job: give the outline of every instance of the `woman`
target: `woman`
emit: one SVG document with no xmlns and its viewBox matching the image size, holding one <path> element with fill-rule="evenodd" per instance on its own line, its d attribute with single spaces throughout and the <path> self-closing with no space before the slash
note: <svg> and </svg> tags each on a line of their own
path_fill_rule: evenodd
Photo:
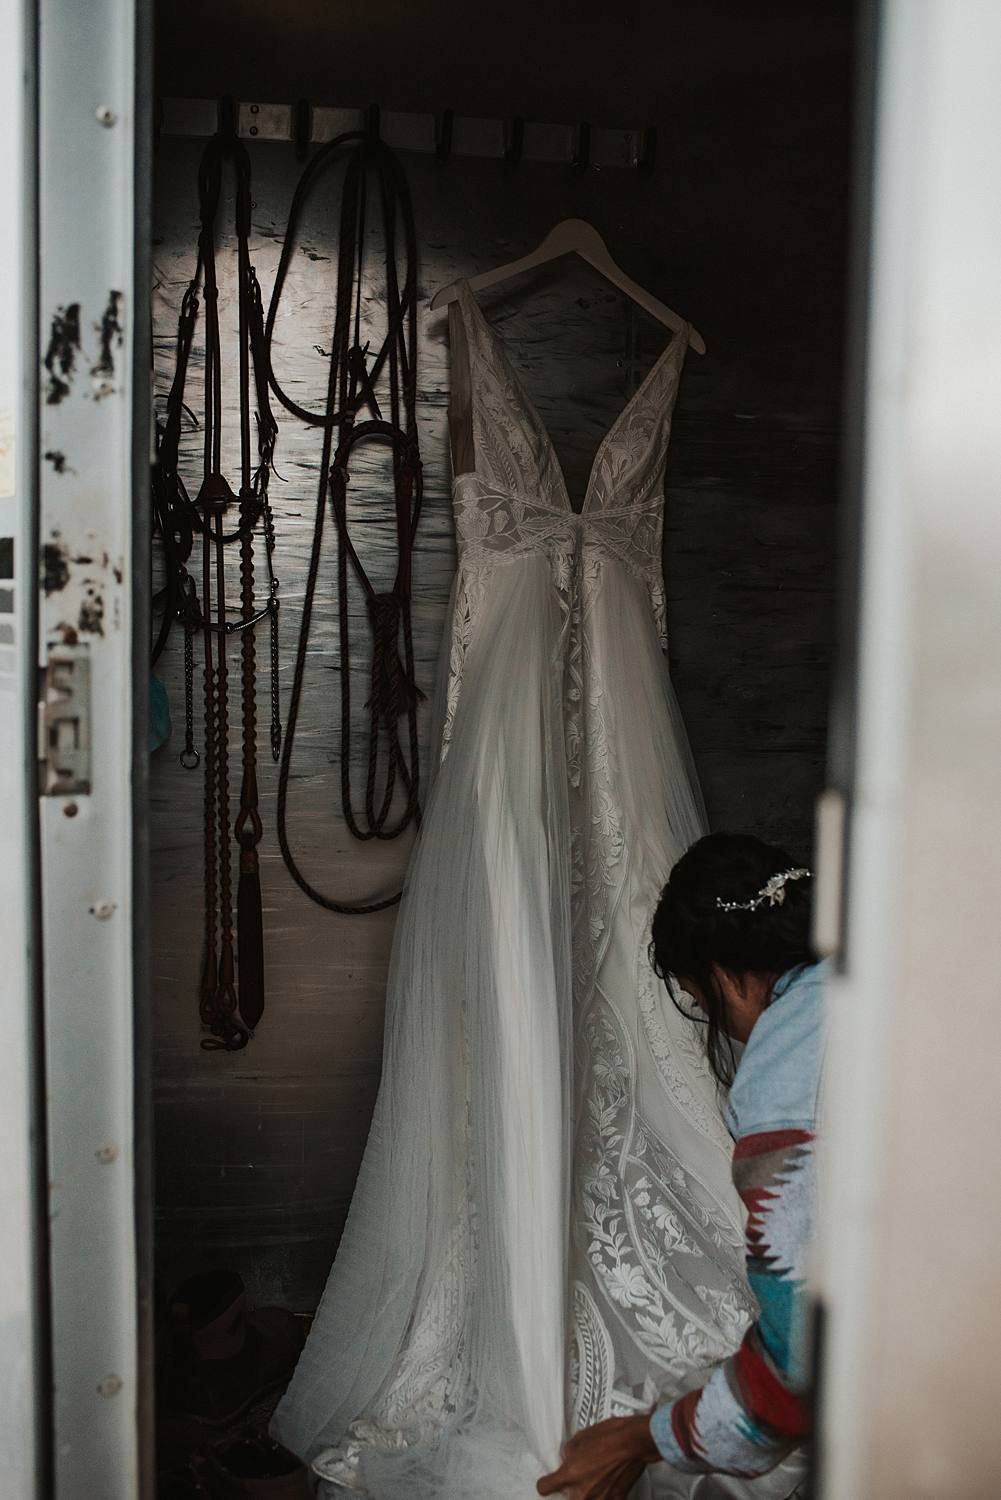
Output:
<svg viewBox="0 0 1001 1500">
<path fill-rule="evenodd" d="M 652 950 L 653 965 L 666 980 L 695 999 L 705 1023 L 708 1058 L 721 1085 L 730 1089 L 724 1115 L 735 1142 L 732 1175 L 747 1212 L 746 1249 L 748 1278 L 761 1310 L 738 1349 L 698 1388 L 646 1415 L 611 1419 L 579 1432 L 566 1446 L 561 1468 L 538 1483 L 540 1495 L 564 1493 L 572 1500 L 623 1500 L 648 1464 L 664 1461 L 683 1471 L 753 1476 L 765 1473 L 808 1437 L 810 1426 L 805 1349 L 805 1261 L 812 1232 L 816 1193 L 815 1142 L 823 1045 L 823 992 L 827 966 L 816 961 L 810 945 L 810 874 L 783 851 L 752 837 L 714 834 L 695 843 L 674 868 L 654 916 Z M 744 1048 L 738 1065 L 734 1043 Z"/>
</svg>

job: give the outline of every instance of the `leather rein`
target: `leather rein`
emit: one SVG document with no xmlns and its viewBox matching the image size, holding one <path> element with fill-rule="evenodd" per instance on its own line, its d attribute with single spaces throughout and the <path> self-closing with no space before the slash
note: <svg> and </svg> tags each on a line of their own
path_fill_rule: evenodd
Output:
<svg viewBox="0 0 1001 1500">
<path fill-rule="evenodd" d="M 280 770 L 277 809 L 279 845 L 288 870 L 302 891 L 322 908 L 341 914 L 368 914 L 394 906 L 402 894 L 357 901 L 321 892 L 304 874 L 292 848 L 288 827 L 288 797 L 328 502 L 337 535 L 336 586 L 340 652 L 340 787 L 342 812 L 351 835 L 361 841 L 394 839 L 421 820 L 417 708 L 422 695 L 416 685 L 411 610 L 412 554 L 424 494 L 416 414 L 417 344 L 417 243 L 412 206 L 404 172 L 394 153 L 373 134 L 352 131 L 335 138 L 320 150 L 305 169 L 292 202 L 266 324 L 266 359 L 272 391 L 291 414 L 323 432 L 320 477 L 311 549 Z M 293 400 L 274 372 L 274 330 L 304 208 L 322 174 L 334 163 L 344 163 L 338 250 L 336 304 L 324 410 L 312 411 Z M 395 578 L 390 590 L 375 589 L 352 539 L 348 502 L 352 461 L 367 444 L 391 449 L 397 558 Z M 356 733 L 351 691 L 352 650 L 349 599 L 351 577 L 362 590 L 372 635 L 365 788 L 359 805 L 351 777 Z M 370 179 L 376 184 L 384 248 L 387 327 L 384 341 L 372 361 L 361 334 Z M 375 388 L 382 377 L 388 378 L 388 415 L 381 409 Z M 401 287 L 397 259 L 401 242 L 405 269 Z"/>
<path fill-rule="evenodd" d="M 268 492 L 277 428 L 270 406 L 261 291 L 249 254 L 252 199 L 249 155 L 232 128 L 212 137 L 201 159 L 198 182 L 200 221 L 196 270 L 183 298 L 179 322 L 175 371 L 160 432 L 154 486 L 154 528 L 166 553 L 167 581 L 157 600 L 164 612 L 152 653 L 154 662 L 165 647 L 173 619 L 182 621 L 185 640 L 185 747 L 179 760 L 191 770 L 201 761 L 194 743 L 194 638 L 200 633 L 203 644 L 204 780 L 204 891 L 205 935 L 199 993 L 199 1016 L 210 1034 L 201 1043 L 207 1049 L 239 1050 L 247 1044 L 264 1011 L 264 952 L 258 849 L 263 830 L 258 804 L 255 627 L 268 618 L 271 637 L 271 751 L 276 761 L 281 753 L 278 669 L 278 585 L 273 568 L 275 533 Z M 237 498 L 222 470 L 222 361 L 216 265 L 216 229 L 226 163 L 235 173 L 238 281 L 241 484 Z M 202 483 L 192 502 L 177 471 L 185 388 L 201 300 L 204 304 L 205 349 Z M 228 637 L 240 635 L 242 719 L 241 778 L 237 817 L 231 827 L 229 678 Z M 239 545 L 240 600 L 237 618 L 232 618 L 226 595 L 226 548 Z M 254 535 L 262 528 L 269 594 L 263 608 L 255 608 Z M 201 538 L 201 593 L 187 565 L 199 534 Z M 240 850 L 234 951 L 232 840 Z M 224 520 L 236 508 L 239 524 L 228 532 Z M 256 456 L 252 434 L 252 417 L 256 424 Z"/>
</svg>

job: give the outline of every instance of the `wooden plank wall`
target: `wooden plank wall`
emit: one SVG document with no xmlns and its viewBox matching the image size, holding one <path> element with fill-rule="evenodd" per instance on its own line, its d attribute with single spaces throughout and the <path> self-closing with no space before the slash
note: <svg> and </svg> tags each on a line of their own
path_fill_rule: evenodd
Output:
<svg viewBox="0 0 1001 1500">
<path fill-rule="evenodd" d="M 655 179 L 532 165 L 506 177 L 497 163 L 407 157 L 420 234 L 422 306 L 440 284 L 523 252 L 559 218 L 576 214 L 595 222 L 626 269 L 700 326 L 710 352 L 689 358 L 676 416 L 668 479 L 665 562 L 669 591 L 672 666 L 714 825 L 752 829 L 809 855 L 813 798 L 822 781 L 832 647 L 847 212 L 848 30 L 842 27 L 811 62 L 812 74 L 788 80 L 801 106 L 791 115 L 755 101 L 751 80 L 724 106 L 663 134 Z M 196 998 L 201 929 L 201 780 L 176 762 L 184 735 L 180 637 L 159 668 L 171 698 L 175 738 L 153 758 L 154 944 L 159 1261 L 165 1290 L 189 1269 L 208 1264 L 236 1264 L 258 1298 L 307 1308 L 316 1301 L 346 1213 L 378 1081 L 384 980 L 394 917 L 337 918 L 310 904 L 286 875 L 274 836 L 275 767 L 261 756 L 268 1008 L 257 1038 L 238 1055 L 202 1051 Z M 661 337 L 585 269 L 567 268 L 502 288 L 483 302 L 523 369 L 578 494 L 598 438 L 661 346 Z M 340 658 L 332 601 L 332 538 L 325 554 L 289 819 L 306 870 L 327 890 L 357 895 L 394 886 L 405 866 L 407 843 L 358 850 L 338 813 L 337 689 Z M 415 625 L 421 687 L 430 692 L 453 564 L 445 415 L 448 385 L 446 319 L 423 312 L 420 326 L 420 419 L 428 497 L 415 566 Z M 277 364 L 308 405 L 321 401 L 332 311 L 336 194 L 333 180 L 308 213 L 279 322 Z M 194 260 L 198 142 L 163 139 L 157 161 L 155 336 L 157 391 L 170 381 L 177 310 Z M 285 702 L 316 500 L 319 435 L 282 415 L 275 500 Z M 290 146 L 253 142 L 255 265 L 268 298 L 298 166 Z M 356 466 L 357 542 L 375 576 L 389 580 L 393 564 L 385 475 L 377 461 Z M 232 313 L 232 237 L 221 233 L 222 302 Z M 185 470 L 197 490 L 199 437 L 185 435 Z M 377 285 L 366 286 L 366 313 L 374 330 L 382 310 Z M 258 682 L 262 746 L 267 746 L 266 674 Z M 194 362 L 190 401 L 197 411 L 200 347 Z M 359 661 L 355 698 L 366 697 Z"/>
</svg>

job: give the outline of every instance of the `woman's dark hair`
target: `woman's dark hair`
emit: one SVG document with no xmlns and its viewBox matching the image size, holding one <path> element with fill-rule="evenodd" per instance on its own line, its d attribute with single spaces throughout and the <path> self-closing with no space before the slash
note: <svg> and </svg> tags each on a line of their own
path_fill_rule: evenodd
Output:
<svg viewBox="0 0 1001 1500">
<path fill-rule="evenodd" d="M 716 833 L 700 839 L 675 865 L 660 898 L 653 922 L 650 955 L 654 970 L 667 982 L 678 1005 L 677 987 L 682 978 L 696 982 L 705 1001 L 705 1009 L 694 1015 L 687 1008 L 682 1012 L 707 1025 L 706 1043 L 710 1066 L 723 1087 L 731 1083 L 736 1065 L 732 1042 L 726 1031 L 724 1000 L 711 968 L 713 962 L 734 973 L 753 973 L 776 976 L 817 959 L 811 945 L 811 879 L 786 882 L 781 904 L 762 903 L 753 910 L 721 911 L 716 901 L 746 902 L 755 897 L 772 877 L 797 867 L 797 863 L 785 850 L 750 836 Z"/>
</svg>

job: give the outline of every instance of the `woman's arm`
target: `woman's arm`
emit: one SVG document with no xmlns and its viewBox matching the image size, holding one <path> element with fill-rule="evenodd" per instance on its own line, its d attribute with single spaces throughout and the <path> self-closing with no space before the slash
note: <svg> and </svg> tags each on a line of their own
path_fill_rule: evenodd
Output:
<svg viewBox="0 0 1001 1500">
<path fill-rule="evenodd" d="M 756 1132 L 737 1141 L 734 1156 L 734 1180 L 748 1213 L 746 1252 L 748 1278 L 761 1310 L 736 1353 L 716 1368 L 704 1386 L 646 1416 L 613 1418 L 580 1431 L 567 1443 L 560 1469 L 538 1482 L 540 1495 L 565 1494 L 569 1500 L 624 1500 L 647 1464 L 663 1459 L 683 1472 L 722 1472 L 748 1478 L 769 1471 L 809 1435 L 811 1424 L 802 1354 L 805 1289 L 805 1253 L 812 1231 L 815 1178 L 814 1135 L 805 1129 Z"/>
<path fill-rule="evenodd" d="M 805 1130 L 776 1130 L 750 1134 L 736 1142 L 733 1178 L 747 1210 L 747 1273 L 761 1311 L 736 1353 L 715 1370 L 705 1386 L 654 1412 L 649 1425 L 661 1455 L 676 1468 L 692 1472 L 714 1471 L 749 1477 L 769 1471 L 808 1436 L 811 1426 L 803 1354 L 805 1307 L 805 1254 L 812 1235 L 816 1181 L 813 1133 Z"/>
</svg>

